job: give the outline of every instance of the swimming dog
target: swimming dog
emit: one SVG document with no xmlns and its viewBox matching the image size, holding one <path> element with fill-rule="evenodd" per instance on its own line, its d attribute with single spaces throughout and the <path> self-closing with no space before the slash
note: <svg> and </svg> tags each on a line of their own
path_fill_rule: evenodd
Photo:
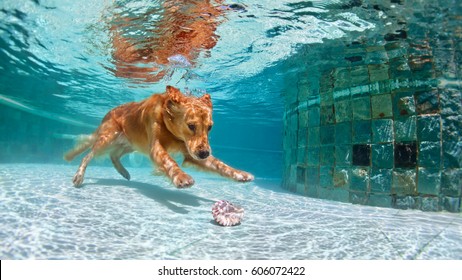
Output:
<svg viewBox="0 0 462 280">
<path fill-rule="evenodd" d="M 119 161 L 123 155 L 136 151 L 146 154 L 157 167 L 163 173 L 169 178 L 177 188 L 185 188 L 194 185 L 194 179 L 183 171 L 170 155 L 169 153 L 178 152 L 184 155 L 184 164 L 196 166 L 202 169 L 215 172 L 223 176 L 242 182 L 251 181 L 255 178 L 252 174 L 232 168 L 218 159 L 212 156 L 208 136 L 213 124 L 212 117 L 212 104 L 210 95 L 205 93 L 202 97 L 187 96 L 181 93 L 179 89 L 168 85 L 164 94 L 155 94 L 140 102 L 133 102 L 124 104 L 113 109 L 106 114 L 97 130 L 84 141 L 65 154 L 64 159 L 70 161 L 80 154 L 90 149 L 88 153 L 83 159 L 73 179 L 73 184 L 77 187 L 82 184 L 86 168 L 93 157 L 108 153 L 115 168 L 125 179 L 130 180 L 130 174 Z"/>
</svg>

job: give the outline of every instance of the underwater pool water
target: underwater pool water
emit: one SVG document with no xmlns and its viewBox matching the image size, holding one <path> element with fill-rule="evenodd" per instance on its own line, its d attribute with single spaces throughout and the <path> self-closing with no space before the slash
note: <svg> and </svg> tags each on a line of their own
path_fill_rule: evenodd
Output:
<svg viewBox="0 0 462 280">
<path fill-rule="evenodd" d="M 185 62 L 184 57 L 174 55 L 167 64 L 144 63 L 120 64 L 115 55 L 114 36 L 120 35 L 142 50 L 149 44 L 149 39 L 170 35 L 158 23 L 166 9 L 162 1 L 133 0 L 129 1 L 43 1 L 18 1 L 2 0 L 0 7 L 0 259 L 462 259 L 462 217 L 458 214 L 425 212 L 362 206 L 309 198 L 281 189 L 284 166 L 283 138 L 285 133 L 283 116 L 291 104 L 287 103 L 294 91 L 308 82 L 302 78 L 313 65 L 320 68 L 338 58 L 321 53 L 318 61 L 303 61 L 304 51 L 313 56 L 325 43 L 344 38 L 360 39 L 382 29 L 387 16 L 379 9 L 384 1 L 326 1 L 266 0 L 232 1 L 236 8 L 226 9 L 223 3 L 210 3 L 224 9 L 214 34 L 216 45 L 210 49 L 197 49 L 195 58 Z M 167 84 L 196 95 L 206 92 L 212 96 L 214 111 L 214 127 L 209 136 L 214 155 L 233 166 L 254 173 L 256 182 L 240 184 L 209 174 L 187 169 L 197 181 L 191 189 L 177 190 L 165 178 L 153 175 L 150 161 L 136 152 L 122 159 L 133 178 L 126 182 L 112 167 L 108 158 L 95 159 L 89 164 L 83 188 L 73 188 L 71 182 L 80 158 L 68 164 L 62 158 L 63 153 L 72 147 L 78 135 L 92 133 L 108 110 L 123 103 L 142 100 L 154 93 L 163 93 Z M 211 212 L 212 204 L 221 198 L 244 206 L 245 214 L 241 225 L 224 228 L 213 222 Z M 159 80 L 153 81 L 149 67 L 156 67 L 167 74 Z M 122 67 L 143 73 L 140 77 L 129 77 L 119 71 Z M 183 8 L 198 2 L 191 0 Z M 362 9 L 363 4 L 374 8 Z"/>
</svg>

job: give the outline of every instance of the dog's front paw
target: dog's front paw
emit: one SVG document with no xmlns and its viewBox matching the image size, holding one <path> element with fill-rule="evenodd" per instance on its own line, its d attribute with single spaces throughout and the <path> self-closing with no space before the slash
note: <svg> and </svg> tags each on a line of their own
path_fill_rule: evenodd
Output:
<svg viewBox="0 0 462 280">
<path fill-rule="evenodd" d="M 185 173 L 181 173 L 173 177 L 173 182 L 177 188 L 187 188 L 192 186 L 195 182 L 193 178 L 187 174 Z"/>
<path fill-rule="evenodd" d="M 73 176 L 73 181 L 74 187 L 78 187 L 82 184 L 84 177 L 84 175 L 80 173 L 76 173 L 74 177 Z"/>
<path fill-rule="evenodd" d="M 236 181 L 243 182 L 247 182 L 252 181 L 254 180 L 254 176 L 251 174 L 247 172 L 241 171 L 236 171 L 233 176 L 233 177 Z"/>
</svg>

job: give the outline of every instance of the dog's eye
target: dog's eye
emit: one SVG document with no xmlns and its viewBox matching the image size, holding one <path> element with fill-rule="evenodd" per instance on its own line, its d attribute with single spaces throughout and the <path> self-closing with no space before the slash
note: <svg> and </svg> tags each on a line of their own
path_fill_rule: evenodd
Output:
<svg viewBox="0 0 462 280">
<path fill-rule="evenodd" d="M 193 124 L 188 124 L 188 128 L 192 131 L 195 132 L 196 128 L 197 127 Z"/>
<path fill-rule="evenodd" d="M 212 125 L 208 126 L 208 130 L 209 132 L 212 128 Z"/>
</svg>

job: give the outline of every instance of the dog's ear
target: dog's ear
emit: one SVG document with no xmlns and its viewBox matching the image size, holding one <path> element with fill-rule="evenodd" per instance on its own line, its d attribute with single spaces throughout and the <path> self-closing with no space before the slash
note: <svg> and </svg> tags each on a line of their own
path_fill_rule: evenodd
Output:
<svg viewBox="0 0 462 280">
<path fill-rule="evenodd" d="M 176 103 L 180 103 L 181 99 L 182 101 L 183 96 L 179 89 L 171 86 L 167 86 L 166 89 L 167 94 L 170 100 Z"/>
<path fill-rule="evenodd" d="M 208 94 L 204 94 L 200 99 L 201 101 L 211 108 L 212 108 L 211 96 Z"/>
</svg>

